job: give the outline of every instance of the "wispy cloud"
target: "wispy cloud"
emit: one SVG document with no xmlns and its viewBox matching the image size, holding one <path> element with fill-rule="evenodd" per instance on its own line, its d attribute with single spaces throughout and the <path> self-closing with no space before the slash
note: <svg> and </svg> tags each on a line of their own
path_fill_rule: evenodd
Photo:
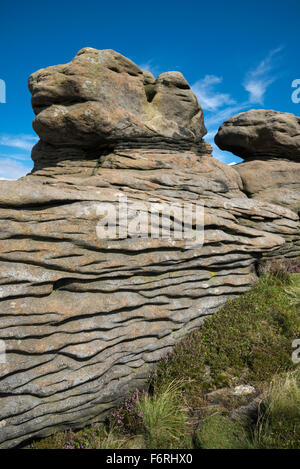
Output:
<svg viewBox="0 0 300 469">
<path fill-rule="evenodd" d="M 246 102 L 240 103 L 234 106 L 227 107 L 223 109 L 221 109 L 214 113 L 209 115 L 205 120 L 205 123 L 209 131 L 210 137 L 214 131 L 214 136 L 218 129 L 210 130 L 213 125 L 215 128 L 218 123 L 219 125 L 229 118 L 245 109 L 249 107 L 249 103 L 247 100 Z"/>
<path fill-rule="evenodd" d="M 21 163 L 12 159 L 8 158 L 2 159 L 1 157 L 0 162 L 0 179 L 3 180 L 15 180 L 27 174 L 31 169 L 30 167 L 27 167 Z"/>
<path fill-rule="evenodd" d="M 24 161 L 29 161 L 30 159 L 30 158 L 29 154 L 25 154 L 11 153 L 4 153 L 0 151 L 0 159 L 7 158 L 11 158 L 15 160 Z"/>
<path fill-rule="evenodd" d="M 0 179 L 13 180 L 17 179 L 27 174 L 32 169 L 32 162 L 30 156 L 31 149 L 38 139 L 35 135 L 21 134 L 14 135 L 4 134 L 0 134 Z"/>
<path fill-rule="evenodd" d="M 284 47 L 279 47 L 269 52 L 266 58 L 261 61 L 256 68 L 252 70 L 247 73 L 243 85 L 245 90 L 249 92 L 249 102 L 255 104 L 263 104 L 264 100 L 264 96 L 267 89 L 277 78 L 274 74 L 274 63 L 276 60 L 278 54 Z"/>
<path fill-rule="evenodd" d="M 213 153 L 216 158 L 228 164 L 240 161 L 240 159 L 227 152 L 221 152 L 214 143 L 214 137 L 220 125 L 229 118 L 238 113 L 245 111 L 251 107 L 263 104 L 265 95 L 267 89 L 277 78 L 274 72 L 279 58 L 279 53 L 284 47 L 279 47 L 270 51 L 264 59 L 253 69 L 246 73 L 242 82 L 242 87 L 247 91 L 248 95 L 245 100 L 239 101 L 233 98 L 229 93 L 217 91 L 215 86 L 220 86 L 223 81 L 222 77 L 214 75 L 207 75 L 202 79 L 193 84 L 192 88 L 205 112 L 205 122 L 208 132 L 205 138 L 213 145 Z"/>
<path fill-rule="evenodd" d="M 154 76 L 156 77 L 160 73 L 160 69 L 157 65 L 153 64 L 152 58 L 146 62 L 138 65 L 139 68 L 143 70 L 148 71 Z"/>
<path fill-rule="evenodd" d="M 226 105 L 230 105 L 235 104 L 235 101 L 231 98 L 229 94 L 225 93 L 219 93 L 214 91 L 214 86 L 221 83 L 223 79 L 220 77 L 213 75 L 206 75 L 203 79 L 196 82 L 192 87 L 193 92 L 195 93 L 203 109 L 210 111 L 214 111 L 220 107 Z"/>
<path fill-rule="evenodd" d="M 31 135 L 26 135 L 20 134 L 22 135 L 0 135 L 0 145 L 8 147 L 11 147 L 29 151 L 31 151 L 32 147 L 38 140 L 37 136 Z"/>
</svg>

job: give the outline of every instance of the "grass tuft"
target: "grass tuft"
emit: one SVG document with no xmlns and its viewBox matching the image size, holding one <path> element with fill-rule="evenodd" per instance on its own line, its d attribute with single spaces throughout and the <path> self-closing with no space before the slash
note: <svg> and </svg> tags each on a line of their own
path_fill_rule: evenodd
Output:
<svg viewBox="0 0 300 469">
<path fill-rule="evenodd" d="M 253 436 L 253 448 L 274 449 L 278 448 L 283 449 L 300 449 L 300 370 L 298 367 L 295 371 L 290 372 L 283 376 L 278 376 L 273 379 L 266 399 L 262 404 L 260 408 L 259 416 Z"/>
<path fill-rule="evenodd" d="M 177 381 L 172 381 L 165 385 L 152 396 L 147 394 L 144 399 L 138 402 L 138 407 L 142 415 L 146 431 L 148 448 L 180 448 L 180 443 L 183 437 L 187 432 L 187 409 L 183 407 L 180 403 L 182 395 L 182 383 Z"/>
</svg>

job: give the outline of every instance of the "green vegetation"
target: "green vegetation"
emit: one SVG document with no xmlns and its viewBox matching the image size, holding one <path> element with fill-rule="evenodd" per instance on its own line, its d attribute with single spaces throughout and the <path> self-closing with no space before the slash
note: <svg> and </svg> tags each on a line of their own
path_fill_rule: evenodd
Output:
<svg viewBox="0 0 300 469">
<path fill-rule="evenodd" d="M 138 406 L 144 423 L 146 433 L 147 447 L 155 449 L 162 448 L 172 448 L 174 442 L 176 447 L 185 448 L 187 428 L 187 418 L 188 420 L 187 410 L 181 404 L 181 391 L 182 383 L 173 381 L 162 388 L 152 396 L 146 395 L 144 399 L 138 402 Z"/>
<path fill-rule="evenodd" d="M 300 336 L 300 324 L 296 306 L 292 302 L 284 284 L 272 275 L 266 274 L 252 290 L 232 300 L 206 321 L 200 329 L 190 334 L 174 348 L 173 352 L 161 360 L 153 377 L 153 385 L 156 389 L 162 384 L 174 379 L 180 379 L 186 383 L 185 387 L 186 395 L 191 406 L 197 405 L 203 396 L 204 392 L 232 384 L 249 383 L 254 384 L 271 379 L 275 373 L 291 369 L 293 365 L 291 361 L 291 341 Z"/>
<path fill-rule="evenodd" d="M 248 435 L 242 422 L 234 422 L 227 417 L 219 414 L 214 414 L 203 421 L 198 431 L 196 431 L 195 438 L 195 447 L 201 449 L 243 449 L 247 448 Z"/>
<path fill-rule="evenodd" d="M 253 447 L 267 449 L 285 448 L 292 449 L 300 449 L 300 368 L 283 376 L 275 377 L 269 389 L 267 397 L 261 406 L 253 437 Z"/>
<path fill-rule="evenodd" d="M 160 360 L 148 384 L 148 390 L 138 391 L 124 401 L 123 405 L 112 413 L 105 423 L 93 425 L 77 432 L 69 431 L 35 442 L 30 446 L 37 449 L 50 448 L 201 448 L 300 448 L 300 369 L 291 361 L 293 339 L 300 338 L 299 302 L 300 292 L 300 275 L 282 273 L 276 268 L 263 274 L 257 285 L 250 291 L 226 303 L 224 307 L 206 320 L 201 329 L 191 333 L 175 346 L 172 352 Z M 248 404 L 256 396 L 260 401 L 255 420 L 247 418 L 232 419 L 232 411 Z M 255 387 L 255 396 L 235 396 L 231 391 L 236 385 L 249 384 Z M 216 403 L 208 400 L 215 390 L 220 394 Z"/>
</svg>

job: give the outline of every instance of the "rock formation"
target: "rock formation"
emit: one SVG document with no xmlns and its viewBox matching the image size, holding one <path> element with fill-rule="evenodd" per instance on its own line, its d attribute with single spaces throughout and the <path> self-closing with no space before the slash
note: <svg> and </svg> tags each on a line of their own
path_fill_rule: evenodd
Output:
<svg viewBox="0 0 300 469">
<path fill-rule="evenodd" d="M 268 110 L 251 110 L 232 117 L 221 126 L 215 138 L 216 143 L 220 149 L 229 151 L 246 160 L 234 166 L 240 175 L 243 183 L 243 190 L 250 198 L 262 200 L 288 207 L 299 214 L 300 210 L 300 118 L 292 114 Z M 293 257 L 299 257 L 300 247 L 300 233 L 286 237 L 287 244 L 277 253 Z"/>
<path fill-rule="evenodd" d="M 212 158 L 210 145 L 204 142 L 205 129 L 202 110 L 184 77 L 178 72 L 164 73 L 156 79 L 116 52 L 87 48 L 80 51 L 70 63 L 41 70 L 30 77 L 29 84 L 35 113 L 34 128 L 42 140 L 33 148 L 34 171 L 16 182 L 1 181 L 0 200 L 1 250 L 0 264 L 1 320 L 0 337 L 6 345 L 5 363 L 0 363 L 0 448 L 14 447 L 31 438 L 44 436 L 69 427 L 78 428 L 88 423 L 101 420 L 124 396 L 144 382 L 156 361 L 168 352 L 181 337 L 201 325 L 205 317 L 215 311 L 228 299 L 248 290 L 256 280 L 255 263 L 263 255 L 278 251 L 297 231 L 299 216 L 290 208 L 247 197 L 239 171 Z M 138 236 L 141 223 L 124 233 L 123 218 L 119 220 L 115 237 L 99 236 L 98 226 L 105 210 L 108 226 L 114 226 L 114 216 L 125 196 L 128 204 L 127 218 L 133 225 L 140 212 L 147 228 L 155 202 L 164 207 L 185 205 L 204 208 L 204 244 L 167 236 Z M 181 223 L 177 214 L 170 218 L 173 228 Z M 156 226 L 163 224 L 163 216 L 156 220 Z M 189 224 L 197 228 L 195 218 Z"/>
<path fill-rule="evenodd" d="M 269 110 L 257 110 L 253 109 L 234 116 L 223 123 L 215 137 L 216 144 L 223 150 L 227 150 L 246 160 L 258 159 L 267 160 L 271 158 L 284 158 L 300 162 L 300 118 L 292 114 Z"/>
</svg>

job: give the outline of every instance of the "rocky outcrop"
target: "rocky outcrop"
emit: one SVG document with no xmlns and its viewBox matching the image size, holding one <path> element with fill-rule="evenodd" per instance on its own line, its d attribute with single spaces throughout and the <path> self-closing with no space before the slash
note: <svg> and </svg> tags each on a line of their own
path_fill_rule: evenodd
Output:
<svg viewBox="0 0 300 469">
<path fill-rule="evenodd" d="M 178 72 L 163 73 L 155 80 L 151 73 L 143 71 L 130 60 L 111 50 L 99 51 L 90 47 L 81 50 L 69 64 L 46 68 L 35 73 L 29 78 L 29 87 L 32 94 L 32 106 L 37 115 L 32 125 L 42 141 L 60 147 L 70 146 L 81 149 L 88 153 L 94 154 L 104 148 L 112 149 L 117 147 L 126 148 L 134 146 L 156 148 L 162 148 L 190 149 L 197 146 L 206 132 L 203 120 L 203 112 L 183 75 Z"/>
<path fill-rule="evenodd" d="M 229 119 L 221 125 L 215 138 L 215 142 L 220 149 L 230 151 L 245 160 L 256 159 L 284 158 L 300 162 L 300 118 L 290 113 L 286 113 L 270 110 L 258 110 L 252 109 L 252 110 L 238 114 Z"/>
<path fill-rule="evenodd" d="M 82 426 L 93 421 L 103 420 L 109 411 L 131 390 L 142 385 L 157 360 L 168 352 L 182 336 L 201 325 L 205 317 L 218 309 L 228 299 L 248 290 L 256 281 L 255 264 L 257 259 L 285 245 L 285 237 L 295 235 L 299 220 L 295 212 L 285 207 L 246 197 L 239 172 L 211 157 L 211 146 L 202 140 L 205 130 L 201 108 L 181 73 L 170 72 L 155 79 L 127 59 L 112 51 L 99 51 L 88 48 L 79 52 L 72 63 L 39 71 L 29 79 L 36 116 L 34 126 L 41 139 L 31 153 L 35 163 L 34 172 L 15 182 L 1 181 L 0 202 L 1 247 L 0 262 L 1 325 L 0 336 L 6 347 L 6 362 L 0 365 L 0 448 L 13 447 L 31 438 L 45 436 L 61 429 Z M 189 211 L 204 207 L 204 243 L 162 232 L 156 237 L 148 235 L 154 204 L 160 204 L 163 214 L 154 220 L 154 226 L 164 228 L 165 208 L 187 206 Z M 107 228 L 117 226 L 108 239 L 98 228 L 105 216 Z M 125 199 L 128 230 L 124 230 L 124 205 L 121 218 L 115 217 Z M 180 224 L 180 210 L 170 217 L 173 229 Z M 195 215 L 189 222 L 194 231 L 199 229 Z"/>
<path fill-rule="evenodd" d="M 288 207 L 299 214 L 300 210 L 300 118 L 292 114 L 266 110 L 251 110 L 232 117 L 221 126 L 215 138 L 215 142 L 221 149 L 230 151 L 246 161 L 233 166 L 241 177 L 243 184 L 242 190 L 251 198 Z M 272 256 L 300 257 L 300 235 L 299 231 L 293 235 L 285 236 L 286 244 L 277 251 L 272 252 Z"/>
<path fill-rule="evenodd" d="M 286 206 L 300 213 L 300 162 L 292 161 L 282 158 L 275 159 L 247 161 L 234 166 L 243 180 L 243 190 L 249 197 L 264 200 L 273 203 Z"/>
</svg>

